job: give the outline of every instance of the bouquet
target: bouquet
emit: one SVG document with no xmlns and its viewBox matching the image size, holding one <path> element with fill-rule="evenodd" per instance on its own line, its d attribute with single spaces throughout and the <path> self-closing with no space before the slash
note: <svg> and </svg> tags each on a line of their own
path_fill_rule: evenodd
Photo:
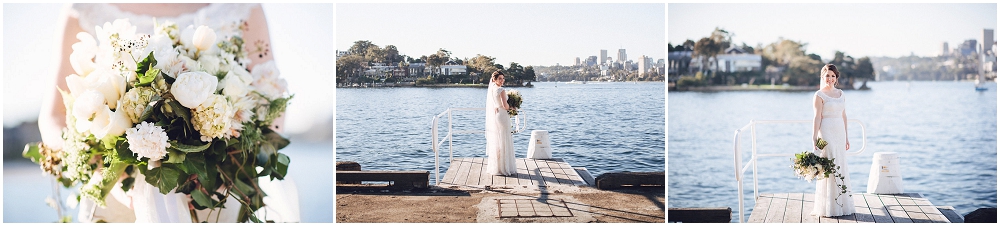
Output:
<svg viewBox="0 0 1000 226">
<path fill-rule="evenodd" d="M 521 105 L 522 101 L 522 97 L 518 90 L 510 90 L 506 92 L 508 97 L 507 102 L 507 104 L 514 109 L 508 110 L 509 115 L 512 117 L 516 116 L 518 114 L 516 109 L 519 109 Z"/>
<path fill-rule="evenodd" d="M 65 188 L 80 185 L 76 200 L 89 199 L 101 206 L 111 190 L 120 182 L 120 188 L 127 191 L 137 183 L 147 183 L 157 188 L 162 195 L 173 192 L 191 195 L 190 204 L 197 210 L 222 207 L 229 196 L 241 202 L 238 222 L 260 221 L 253 213 L 263 206 L 263 193 L 257 183 L 257 178 L 284 179 L 291 159 L 278 151 L 288 145 L 290 141 L 269 128 L 283 112 L 292 96 L 287 93 L 287 84 L 271 61 L 258 65 L 248 72 L 248 51 L 243 48 L 242 31 L 235 29 L 217 36 L 216 31 L 206 26 L 180 28 L 173 22 L 155 23 L 154 34 L 138 34 L 126 18 L 96 27 L 96 38 L 85 32 L 77 34 L 78 42 L 72 45 L 73 52 L 69 57 L 75 73 L 66 77 L 67 90 L 59 89 L 66 109 L 66 124 L 62 136 L 64 143 L 61 149 L 55 149 L 41 143 L 27 145 L 22 155 L 41 165 L 43 171 L 54 176 Z"/>
<path fill-rule="evenodd" d="M 812 180 L 817 179 L 829 178 L 831 174 L 836 178 L 840 179 L 841 181 L 841 194 L 847 193 L 847 186 L 843 184 L 844 180 L 844 176 L 839 173 L 840 166 L 835 165 L 834 159 L 821 157 L 811 152 L 803 152 L 794 155 L 792 167 L 797 176 L 811 182 Z M 816 143 L 816 147 L 823 149 L 827 146 L 827 142 L 821 138 L 819 138 Z"/>
</svg>

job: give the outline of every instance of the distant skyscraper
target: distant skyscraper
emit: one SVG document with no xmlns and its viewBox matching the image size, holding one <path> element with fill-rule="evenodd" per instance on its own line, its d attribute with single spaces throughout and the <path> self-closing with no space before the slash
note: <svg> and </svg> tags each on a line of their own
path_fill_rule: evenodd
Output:
<svg viewBox="0 0 1000 226">
<path fill-rule="evenodd" d="M 618 56 L 618 60 L 619 62 L 624 63 L 626 60 L 627 62 L 626 50 L 624 49 L 619 49 Z"/>
<path fill-rule="evenodd" d="M 959 48 L 960 53 L 965 56 L 977 54 L 977 49 L 976 47 L 977 45 L 977 40 L 973 39 L 969 39 L 971 40 L 967 40 L 960 45 Z"/>
<path fill-rule="evenodd" d="M 589 56 L 586 61 L 586 66 L 593 66 L 597 64 L 597 56 Z"/>
<path fill-rule="evenodd" d="M 941 56 L 947 56 L 949 53 L 949 49 L 948 44 L 947 42 L 943 42 L 942 45 Z"/>
<path fill-rule="evenodd" d="M 602 65 L 607 58 L 607 50 L 602 50 L 604 49 L 600 50 L 600 58 L 597 58 L 601 61 L 597 62 Z"/>
<path fill-rule="evenodd" d="M 641 55 L 638 60 L 638 69 L 640 74 L 643 73 L 647 72 L 651 67 L 650 66 L 648 58 L 644 55 Z"/>
<path fill-rule="evenodd" d="M 992 29 L 983 29 L 983 43 L 982 41 L 983 46 L 983 50 L 992 50 L 992 46 L 994 43 L 994 30 Z"/>
<path fill-rule="evenodd" d="M 579 57 L 577 57 L 575 58 L 575 62 L 574 66 L 579 66 L 581 62 Z"/>
</svg>

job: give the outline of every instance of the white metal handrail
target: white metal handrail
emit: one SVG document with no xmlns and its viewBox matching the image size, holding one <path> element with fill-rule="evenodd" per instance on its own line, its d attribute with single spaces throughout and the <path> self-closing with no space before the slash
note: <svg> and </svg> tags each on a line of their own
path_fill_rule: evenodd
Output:
<svg viewBox="0 0 1000 226">
<path fill-rule="evenodd" d="M 485 133 L 485 128 L 482 130 L 453 130 L 453 118 L 452 116 L 454 111 L 485 111 L 485 108 L 448 108 L 443 112 L 435 116 L 432 120 L 431 130 L 432 148 L 434 153 L 435 169 L 435 185 L 439 183 L 440 179 L 439 158 L 439 150 L 445 141 L 448 141 L 449 149 L 449 164 L 453 159 L 453 134 L 468 134 Z M 521 110 L 518 110 L 518 114 L 514 118 L 514 127 L 512 131 L 514 133 L 522 132 L 527 126 L 527 118 L 525 112 Z M 439 142 L 438 137 L 438 125 L 439 119 L 447 114 L 448 117 L 448 132 Z"/>
<path fill-rule="evenodd" d="M 739 210 L 739 222 L 743 223 L 744 219 L 743 175 L 752 165 L 753 172 L 754 202 L 759 198 L 757 176 L 757 161 L 758 157 L 785 157 L 794 156 L 796 153 L 777 153 L 757 154 L 756 127 L 759 124 L 788 124 L 813 123 L 813 120 L 751 120 L 751 122 L 743 127 L 735 131 L 734 142 L 734 150 L 735 174 L 738 186 Z M 749 129 L 751 136 L 751 149 L 752 155 L 745 167 L 742 162 L 742 154 L 740 144 L 741 133 Z M 857 151 L 851 152 L 847 152 L 848 156 L 858 155 L 864 152 L 867 143 L 865 126 L 860 120 L 854 119 L 848 119 L 847 122 L 852 123 L 857 123 L 861 126 L 862 142 L 861 148 Z"/>
</svg>

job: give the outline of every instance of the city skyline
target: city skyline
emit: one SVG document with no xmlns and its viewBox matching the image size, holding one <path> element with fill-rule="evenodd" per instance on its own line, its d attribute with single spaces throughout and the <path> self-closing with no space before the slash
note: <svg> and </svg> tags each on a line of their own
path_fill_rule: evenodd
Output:
<svg viewBox="0 0 1000 226">
<path fill-rule="evenodd" d="M 651 4 L 393 4 L 337 4 L 336 48 L 341 51 L 347 50 L 357 40 L 367 40 L 381 47 L 394 44 L 402 54 L 415 58 L 432 54 L 441 48 L 451 51 L 452 57 L 471 58 L 479 54 L 495 57 L 498 64 L 507 65 L 511 62 L 535 66 L 573 65 L 575 57 L 585 57 L 599 55 L 600 50 L 611 50 L 626 49 L 631 56 L 646 55 L 656 59 L 665 58 L 665 8 L 663 3 Z M 426 24 L 430 17 L 443 21 L 437 26 Z"/>
<path fill-rule="evenodd" d="M 689 39 L 694 41 L 707 36 L 717 27 L 735 34 L 732 38 L 734 44 L 739 45 L 743 43 L 756 48 L 758 44 L 766 45 L 777 41 L 781 38 L 807 43 L 806 52 L 818 54 L 826 61 L 832 58 L 835 51 L 842 51 L 851 56 L 890 57 L 908 56 L 912 54 L 919 56 L 936 56 L 941 53 L 942 43 L 947 42 L 952 49 L 966 40 L 975 39 L 981 43 L 983 29 L 997 29 L 997 7 L 995 3 L 981 4 L 690 4 L 668 4 L 668 43 L 678 45 Z"/>
</svg>

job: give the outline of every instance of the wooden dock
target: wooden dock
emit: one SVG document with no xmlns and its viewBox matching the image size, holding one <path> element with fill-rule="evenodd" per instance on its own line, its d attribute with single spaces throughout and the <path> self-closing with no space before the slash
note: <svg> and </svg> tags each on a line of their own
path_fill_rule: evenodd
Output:
<svg viewBox="0 0 1000 226">
<path fill-rule="evenodd" d="M 853 197 L 856 214 L 837 217 L 817 217 L 810 214 L 813 208 L 814 195 L 810 193 L 781 193 L 779 194 L 763 194 L 757 199 L 753 210 L 748 220 L 749 223 L 947 223 L 951 222 L 941 211 L 920 194 L 914 193 L 907 193 L 895 195 L 881 195 L 862 193 L 855 193 Z"/>
<path fill-rule="evenodd" d="M 530 159 L 520 158 L 516 159 L 517 174 L 509 176 L 497 176 L 486 173 L 486 158 L 454 158 L 441 181 L 437 186 L 470 189 L 485 189 L 486 186 L 499 187 L 520 185 L 541 186 L 563 185 L 576 186 L 588 185 L 587 181 L 571 166 L 560 158 L 548 159 Z"/>
</svg>

